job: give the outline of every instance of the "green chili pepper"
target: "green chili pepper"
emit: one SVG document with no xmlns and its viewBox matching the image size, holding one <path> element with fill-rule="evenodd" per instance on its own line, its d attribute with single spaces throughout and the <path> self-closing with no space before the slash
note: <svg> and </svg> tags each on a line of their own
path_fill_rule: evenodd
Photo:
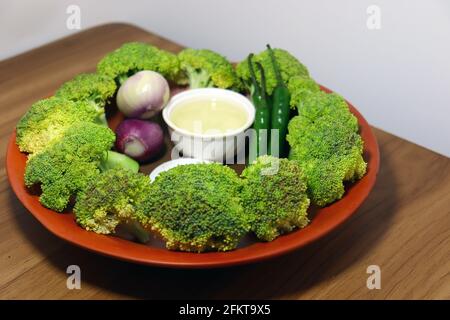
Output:
<svg viewBox="0 0 450 320">
<path fill-rule="evenodd" d="M 280 70 L 273 52 L 269 44 L 267 46 L 277 80 L 277 85 L 273 91 L 273 97 L 271 119 L 271 130 L 275 129 L 278 130 L 278 141 L 271 141 L 270 153 L 275 156 L 278 150 L 278 157 L 283 157 L 286 155 L 287 147 L 286 140 L 287 128 L 290 116 L 290 93 L 281 76 Z"/>
<path fill-rule="evenodd" d="M 248 61 L 252 84 L 253 84 L 254 90 L 252 94 L 252 100 L 255 107 L 255 120 L 253 126 L 256 132 L 256 140 L 251 138 L 250 149 L 250 156 L 249 162 L 251 163 L 255 157 L 260 155 L 267 154 L 268 149 L 267 147 L 269 139 L 270 117 L 270 109 L 267 102 L 266 93 L 265 77 L 263 68 L 258 62 L 257 65 L 261 74 L 261 87 L 258 85 L 252 63 L 253 53 L 248 56 Z M 256 155 L 254 154 L 256 150 Z"/>
</svg>

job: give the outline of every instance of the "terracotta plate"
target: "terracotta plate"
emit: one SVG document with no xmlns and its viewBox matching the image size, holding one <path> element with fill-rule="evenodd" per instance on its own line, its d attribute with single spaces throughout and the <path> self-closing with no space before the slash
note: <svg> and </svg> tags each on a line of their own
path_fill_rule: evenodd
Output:
<svg viewBox="0 0 450 320">
<path fill-rule="evenodd" d="M 257 242 L 250 238 L 243 242 L 237 250 L 221 253 L 214 252 L 201 254 L 178 252 L 166 250 L 161 242 L 156 240 L 146 245 L 140 244 L 113 236 L 105 236 L 86 231 L 77 225 L 71 212 L 60 214 L 45 208 L 39 203 L 38 196 L 30 194 L 25 187 L 23 178 L 26 160 L 26 155 L 20 152 L 15 142 L 16 138 L 15 132 L 11 135 L 7 151 L 6 167 L 10 183 L 18 198 L 29 211 L 51 232 L 57 236 L 83 248 L 105 255 L 124 260 L 143 264 L 179 268 L 203 268 L 222 267 L 249 263 L 275 257 L 304 246 L 322 237 L 340 225 L 354 213 L 367 197 L 375 182 L 379 166 L 379 151 L 376 139 L 368 123 L 363 117 L 353 106 L 349 104 L 352 112 L 358 119 L 364 144 L 364 157 L 368 164 L 367 174 L 359 181 L 347 187 L 346 193 L 342 199 L 327 207 L 315 210 L 311 223 L 305 228 L 280 237 L 269 243 Z M 166 133 L 166 153 L 153 163 L 142 168 L 144 172 L 150 172 L 152 168 L 169 159 L 170 141 Z M 110 117 L 110 124 L 114 128 L 120 120 L 121 116 L 114 112 Z M 239 171 L 243 168 L 235 167 Z M 327 93 L 329 89 L 323 88 Z"/>
</svg>

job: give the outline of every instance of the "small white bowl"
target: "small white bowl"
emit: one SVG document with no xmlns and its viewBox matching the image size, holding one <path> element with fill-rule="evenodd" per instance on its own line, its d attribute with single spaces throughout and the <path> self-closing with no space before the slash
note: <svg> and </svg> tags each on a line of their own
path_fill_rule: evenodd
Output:
<svg viewBox="0 0 450 320">
<path fill-rule="evenodd" d="M 243 152 L 244 145 L 236 140 L 240 136 L 253 124 L 255 116 L 255 108 L 249 99 L 243 95 L 230 90 L 215 88 L 202 88 L 198 89 L 187 90 L 172 97 L 168 104 L 163 110 L 162 114 L 164 120 L 168 126 L 171 138 L 175 145 L 175 153 L 182 151 L 184 157 L 194 158 L 212 161 L 222 162 L 226 159 L 230 159 L 238 152 Z M 170 119 L 171 112 L 181 104 L 191 99 L 200 100 L 203 98 L 209 100 L 213 98 L 220 100 L 228 100 L 241 107 L 247 114 L 247 121 L 243 126 L 237 129 L 228 131 L 222 134 L 194 133 L 178 127 Z"/>
</svg>

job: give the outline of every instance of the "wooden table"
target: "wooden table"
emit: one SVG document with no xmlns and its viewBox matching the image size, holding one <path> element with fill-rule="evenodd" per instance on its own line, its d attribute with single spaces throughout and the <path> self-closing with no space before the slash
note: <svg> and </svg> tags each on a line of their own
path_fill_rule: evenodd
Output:
<svg viewBox="0 0 450 320">
<path fill-rule="evenodd" d="M 1 170 L 0 183 L 0 298 L 100 299 L 121 298 L 237 298 L 304 299 L 450 299 L 450 159 L 374 128 L 380 145 L 381 167 L 376 185 L 366 202 L 348 222 L 327 237 L 301 250 L 267 262 L 225 269 L 205 270 L 173 270 L 131 264 L 96 255 L 68 244 L 48 232 L 26 211 L 9 187 L 4 166 Z M 145 41 L 170 51 L 179 51 L 181 46 L 130 25 L 110 24 L 90 29 L 0 63 L 0 145 L 3 165 L 8 138 L 18 120 L 34 101 L 52 94 L 62 83 L 79 73 L 93 71 L 98 60 L 107 52 L 127 41 Z M 68 290 L 66 268 L 74 263 L 81 267 L 82 290 Z M 381 289 L 369 290 L 366 286 L 367 275 L 366 270 L 369 265 L 378 265 L 381 269 Z"/>
</svg>

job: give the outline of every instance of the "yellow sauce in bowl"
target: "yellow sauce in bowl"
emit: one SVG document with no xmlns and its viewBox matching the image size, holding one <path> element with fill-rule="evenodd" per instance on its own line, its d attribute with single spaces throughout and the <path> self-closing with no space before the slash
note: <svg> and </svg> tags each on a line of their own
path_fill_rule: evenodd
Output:
<svg viewBox="0 0 450 320">
<path fill-rule="evenodd" d="M 174 125 L 191 133 L 200 134 L 205 134 L 226 133 L 243 127 L 247 122 L 249 117 L 248 113 L 242 106 L 228 99 L 204 98 L 202 99 L 192 99 L 182 102 L 175 108 L 171 112 L 169 117 Z"/>
</svg>

